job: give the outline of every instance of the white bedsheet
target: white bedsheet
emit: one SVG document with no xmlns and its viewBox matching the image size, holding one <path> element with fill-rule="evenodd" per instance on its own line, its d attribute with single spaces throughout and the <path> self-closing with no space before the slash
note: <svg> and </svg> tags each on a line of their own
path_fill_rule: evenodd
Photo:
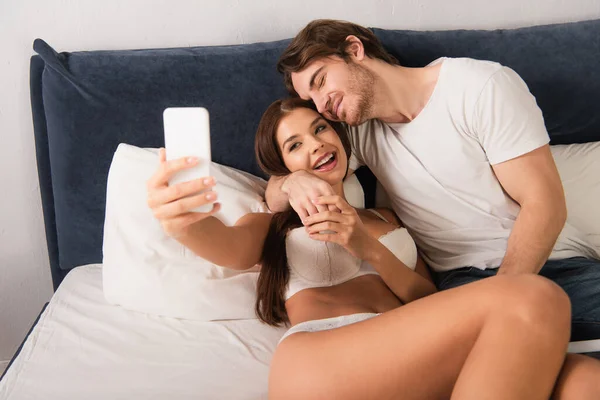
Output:
<svg viewBox="0 0 600 400">
<path fill-rule="evenodd" d="M 103 297 L 101 265 L 90 265 L 77 268 L 69 273 L 50 302 L 17 358 L 0 383 L 0 399 L 18 400 L 23 399 L 103 399 L 266 399 L 269 364 L 277 342 L 285 330 L 269 327 L 256 320 L 202 322 L 153 316 L 130 311 L 108 304 Z"/>
</svg>

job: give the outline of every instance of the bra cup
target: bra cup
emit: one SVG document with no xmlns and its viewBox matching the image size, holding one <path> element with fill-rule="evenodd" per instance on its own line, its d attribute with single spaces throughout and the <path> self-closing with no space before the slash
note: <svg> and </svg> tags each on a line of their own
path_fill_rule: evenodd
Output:
<svg viewBox="0 0 600 400">
<path fill-rule="evenodd" d="M 292 230 L 288 233 L 286 240 L 286 253 L 291 275 L 295 275 L 303 280 L 307 282 L 314 283 L 319 286 L 328 285 L 334 285 L 345 281 L 358 273 L 360 269 L 361 261 L 353 256 L 341 246 L 335 243 L 321 241 L 310 238 L 304 227 L 300 227 Z"/>
<path fill-rule="evenodd" d="M 359 273 L 362 261 L 351 254 L 341 245 L 334 243 L 325 242 L 329 250 L 329 256 L 331 260 L 331 285 L 335 285 L 344 282 Z"/>
</svg>

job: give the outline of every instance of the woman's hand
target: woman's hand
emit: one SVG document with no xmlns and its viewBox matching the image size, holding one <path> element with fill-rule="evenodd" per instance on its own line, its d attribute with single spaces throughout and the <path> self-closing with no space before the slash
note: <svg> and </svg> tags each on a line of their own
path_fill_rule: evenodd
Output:
<svg viewBox="0 0 600 400">
<path fill-rule="evenodd" d="M 305 221 L 306 228 L 311 238 L 318 240 L 336 243 L 342 246 L 354 256 L 363 260 L 368 260 L 374 245 L 380 244 L 375 238 L 369 234 L 355 209 L 348 204 L 344 199 L 336 195 L 319 197 L 315 202 L 321 205 L 334 206 L 342 212 L 334 211 L 324 211 L 306 218 Z"/>
<path fill-rule="evenodd" d="M 191 225 L 208 217 L 220 210 L 220 204 L 215 202 L 218 194 L 214 191 L 209 191 L 199 194 L 203 190 L 209 189 L 215 185 L 215 180 L 211 176 L 191 181 L 169 186 L 168 181 L 175 173 L 195 166 L 199 160 L 192 158 L 183 158 L 166 162 L 165 148 L 161 148 L 159 152 L 159 166 L 157 170 L 147 183 L 147 204 L 152 210 L 154 215 L 160 222 L 166 234 L 175 238 L 185 235 Z M 214 202 L 212 210 L 206 213 L 190 212 L 196 207 Z"/>
</svg>

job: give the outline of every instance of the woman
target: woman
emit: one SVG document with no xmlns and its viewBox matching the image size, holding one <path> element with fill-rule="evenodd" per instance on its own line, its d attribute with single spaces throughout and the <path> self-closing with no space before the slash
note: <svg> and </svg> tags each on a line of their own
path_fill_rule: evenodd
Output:
<svg viewBox="0 0 600 400">
<path fill-rule="evenodd" d="M 193 165 L 195 160 L 177 160 L 167 163 L 162 149 L 160 167 L 148 184 L 149 205 L 167 233 L 202 257 L 216 264 L 235 269 L 247 269 L 261 262 L 256 309 L 260 319 L 272 325 L 286 323 L 291 326 L 282 339 L 273 357 L 269 382 L 269 396 L 278 399 L 351 399 L 382 398 L 425 399 L 450 398 L 547 399 L 551 394 L 564 361 L 570 326 L 570 306 L 568 298 L 557 285 L 539 276 L 499 276 L 437 294 L 423 263 L 418 257 L 413 241 L 390 210 L 355 210 L 344 200 L 342 181 L 347 170 L 350 145 L 341 125 L 327 121 L 316 112 L 313 105 L 296 98 L 273 103 L 262 117 L 256 137 L 256 154 L 262 169 L 272 175 L 284 175 L 304 168 L 330 183 L 337 195 L 319 198 L 318 202 L 332 210 L 308 217 L 303 224 L 292 210 L 278 214 L 247 214 L 230 228 L 212 216 L 219 208 L 214 191 L 197 195 L 199 191 L 214 185 L 212 177 L 169 187 L 167 181 L 174 173 Z M 555 396 L 572 395 L 579 389 L 593 394 L 587 375 L 600 371 L 595 360 L 572 356 L 560 379 Z M 208 213 L 189 213 L 191 208 L 214 202 L 213 210 Z M 229 251 L 231 242 L 238 244 L 235 252 Z"/>
</svg>

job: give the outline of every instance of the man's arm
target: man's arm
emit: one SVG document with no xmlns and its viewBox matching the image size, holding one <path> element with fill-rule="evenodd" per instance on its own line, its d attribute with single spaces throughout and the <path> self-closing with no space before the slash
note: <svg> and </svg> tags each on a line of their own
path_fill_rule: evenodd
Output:
<svg viewBox="0 0 600 400">
<path fill-rule="evenodd" d="M 567 215 L 566 204 L 562 184 L 548 144 L 516 158 L 492 166 L 495 173 L 503 188 L 511 198 L 515 200 L 521 207 L 512 231 L 509 237 L 507 251 L 498 272 L 499 274 L 538 273 L 541 268 L 548 258 L 565 223 Z"/>
<path fill-rule="evenodd" d="M 274 212 L 280 212 L 286 210 L 290 206 L 296 211 L 302 220 L 311 215 L 328 210 L 327 206 L 312 203 L 320 196 L 330 196 L 335 194 L 330 184 L 310 173 L 304 170 L 295 172 L 285 177 L 270 177 L 265 194 L 265 199 L 270 210 Z M 340 211 L 334 206 L 330 206 L 329 210 L 336 211 Z M 347 176 L 351 175 L 354 171 L 349 168 Z"/>
<path fill-rule="evenodd" d="M 286 210 L 289 206 L 289 199 L 288 194 L 283 191 L 282 187 L 287 177 L 279 177 L 273 176 L 269 179 L 265 193 L 265 199 L 268 206 L 271 211 L 276 212 L 281 212 Z"/>
</svg>

